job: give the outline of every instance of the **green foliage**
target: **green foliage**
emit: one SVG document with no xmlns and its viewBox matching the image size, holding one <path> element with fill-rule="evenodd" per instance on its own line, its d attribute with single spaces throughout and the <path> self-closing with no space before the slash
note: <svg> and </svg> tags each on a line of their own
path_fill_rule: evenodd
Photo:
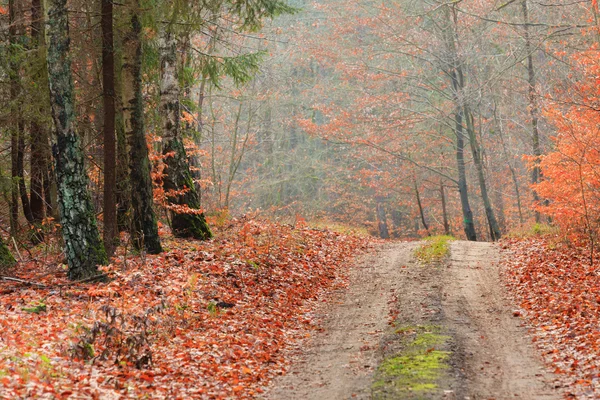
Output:
<svg viewBox="0 0 600 400">
<path fill-rule="evenodd" d="M 440 261 L 444 258 L 449 255 L 450 251 L 449 242 L 456 240 L 453 236 L 441 235 L 439 236 L 434 236 L 426 238 L 423 244 L 415 250 L 415 257 L 422 262 L 430 264 L 431 263 L 435 263 Z"/>
<path fill-rule="evenodd" d="M 253 78 L 255 73 L 258 69 L 262 60 L 266 53 L 264 52 L 258 52 L 232 57 L 218 57 L 207 55 L 203 55 L 201 62 L 201 70 L 207 76 L 210 81 L 216 88 L 220 88 L 221 79 L 226 76 L 232 78 L 236 85 L 241 85 L 247 83 Z"/>
<path fill-rule="evenodd" d="M 235 15 L 239 16 L 241 23 L 241 29 L 246 30 L 255 31 L 261 28 L 265 19 L 275 17 L 284 14 L 291 14 L 296 13 L 299 9 L 289 6 L 286 1 L 274 0 L 229 0 L 230 9 Z"/>
</svg>

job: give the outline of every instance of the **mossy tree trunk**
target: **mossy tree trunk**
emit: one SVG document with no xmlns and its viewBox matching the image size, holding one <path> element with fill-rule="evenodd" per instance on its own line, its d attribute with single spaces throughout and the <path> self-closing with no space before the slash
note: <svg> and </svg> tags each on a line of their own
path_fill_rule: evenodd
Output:
<svg viewBox="0 0 600 400">
<path fill-rule="evenodd" d="M 100 238 L 93 207 L 87 185 L 88 181 L 84 164 L 84 156 L 80 138 L 75 129 L 74 100 L 74 90 L 69 51 L 69 30 L 66 0 L 50 0 L 48 13 L 49 41 L 47 62 L 49 75 L 50 99 L 56 135 L 56 143 L 52 146 L 56 167 L 60 219 L 65 247 L 65 253 L 69 267 L 68 274 L 69 278 L 75 280 L 83 279 L 98 275 L 97 265 L 106 263 L 107 259 L 103 244 Z"/>
<path fill-rule="evenodd" d="M 158 231 L 157 220 L 153 208 L 153 192 L 148 151 L 144 128 L 143 102 L 142 91 L 142 27 L 140 16 L 141 9 L 138 0 L 130 0 L 126 2 L 127 18 L 129 28 L 123 40 L 123 52 L 124 56 L 123 69 L 123 117 L 130 148 L 129 158 L 131 191 L 131 207 L 132 211 L 131 226 L 131 232 L 134 247 L 139 250 L 144 249 L 151 254 L 157 254 L 162 252 Z"/>
<path fill-rule="evenodd" d="M 170 191 L 177 192 L 177 195 L 169 196 L 168 200 L 171 207 L 171 220 L 173 233 L 177 237 L 190 237 L 202 240 L 212 238 L 212 233 L 206 221 L 203 213 L 190 212 L 185 209 L 200 210 L 200 200 L 194 184 L 182 138 L 180 126 L 180 114 L 179 83 L 177 75 L 177 42 L 173 34 L 166 28 L 161 43 L 161 115 L 163 119 L 163 139 L 164 143 L 163 154 L 168 155 L 165 159 L 166 169 L 166 175 L 163 180 L 164 188 L 167 193 Z"/>
<path fill-rule="evenodd" d="M 15 259 L 10 252 L 7 245 L 6 244 L 2 239 L 0 236 L 0 268 L 2 268 L 11 267 L 15 265 L 16 261 Z"/>
</svg>

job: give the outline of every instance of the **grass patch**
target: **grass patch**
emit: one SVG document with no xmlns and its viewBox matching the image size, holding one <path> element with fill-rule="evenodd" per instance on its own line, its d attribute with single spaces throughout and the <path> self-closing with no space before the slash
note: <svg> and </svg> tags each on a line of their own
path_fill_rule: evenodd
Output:
<svg viewBox="0 0 600 400">
<path fill-rule="evenodd" d="M 439 262 L 450 254 L 450 242 L 456 239 L 454 237 L 446 235 L 441 235 L 439 236 L 432 236 L 425 239 L 423 244 L 415 250 L 415 257 L 422 262 L 429 264 Z"/>
<path fill-rule="evenodd" d="M 371 235 L 366 227 L 358 227 L 347 225 L 340 223 L 320 220 L 318 221 L 310 221 L 308 224 L 309 227 L 316 229 L 327 229 L 333 232 L 342 234 L 363 237 L 370 237 Z"/>
<path fill-rule="evenodd" d="M 524 226 L 511 230 L 507 235 L 508 238 L 523 239 L 534 237 L 555 235 L 559 233 L 559 229 L 557 227 L 546 224 L 535 223 L 534 225 Z"/>
<path fill-rule="evenodd" d="M 444 350 L 450 337 L 441 334 L 441 327 L 435 326 L 408 326 L 396 330 L 397 334 L 402 336 L 403 350 L 397 355 L 387 358 L 378 368 L 372 388 L 372 398 L 377 399 L 408 398 L 420 398 L 438 388 L 438 382 L 445 370 L 449 368 L 448 361 L 451 353 Z"/>
</svg>

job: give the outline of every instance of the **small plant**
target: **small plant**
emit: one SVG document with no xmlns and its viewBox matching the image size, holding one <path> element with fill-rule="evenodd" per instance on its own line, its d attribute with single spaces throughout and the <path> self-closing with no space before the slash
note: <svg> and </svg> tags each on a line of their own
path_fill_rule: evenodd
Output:
<svg viewBox="0 0 600 400">
<path fill-rule="evenodd" d="M 261 268 L 260 267 L 259 263 L 256 262 L 251 260 L 246 260 L 247 264 L 253 268 L 253 269 L 257 271 Z"/>
<path fill-rule="evenodd" d="M 439 262 L 450 254 L 450 247 L 449 243 L 455 239 L 454 237 L 446 235 L 442 235 L 440 236 L 434 236 L 426 238 L 424 244 L 423 244 L 415 250 L 415 257 L 422 262 L 430 264 Z"/>
<path fill-rule="evenodd" d="M 219 312 L 218 308 L 215 302 L 214 301 L 210 301 L 207 306 L 207 310 L 208 310 L 210 315 L 213 317 L 217 316 Z"/>
<path fill-rule="evenodd" d="M 82 326 L 78 329 L 83 331 L 78 340 L 71 348 L 72 357 L 87 360 L 106 360 L 113 357 L 115 365 L 121 365 L 125 363 L 131 363 L 139 369 L 152 365 L 152 354 L 150 338 L 151 332 L 149 328 L 152 323 L 149 317 L 152 314 L 160 312 L 166 307 L 162 304 L 149 309 L 142 315 L 125 315 L 115 308 L 107 305 L 100 307 L 104 315 L 104 320 L 96 321 L 91 328 Z"/>
<path fill-rule="evenodd" d="M 42 299 L 36 302 L 30 303 L 30 307 L 22 307 L 23 311 L 31 313 L 38 314 L 42 312 L 46 312 L 46 307 L 45 298 Z"/>
</svg>

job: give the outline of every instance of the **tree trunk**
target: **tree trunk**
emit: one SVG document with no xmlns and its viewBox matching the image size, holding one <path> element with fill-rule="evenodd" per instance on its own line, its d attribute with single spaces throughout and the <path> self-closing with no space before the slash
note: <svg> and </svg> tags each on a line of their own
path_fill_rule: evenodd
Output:
<svg viewBox="0 0 600 400">
<path fill-rule="evenodd" d="M 385 207 L 382 199 L 378 197 L 376 200 L 376 210 L 378 225 L 379 236 L 383 239 L 389 239 L 390 237 L 387 222 Z"/>
<path fill-rule="evenodd" d="M 489 197 L 481 157 L 480 147 L 477 140 L 474 128 L 473 118 L 466 99 L 465 80 L 463 69 L 457 51 L 457 47 L 458 39 L 456 29 L 456 10 L 453 18 L 451 18 L 449 12 L 447 14 L 448 20 L 454 22 L 447 25 L 446 37 L 449 54 L 452 61 L 450 75 L 454 92 L 453 97 L 455 102 L 455 106 L 463 113 L 460 119 L 461 124 L 460 131 L 462 136 L 462 120 L 464 116 L 470 146 L 474 162 L 476 169 L 482 197 L 490 231 L 490 236 L 493 241 L 499 240 L 501 236 L 500 230 Z M 447 5 L 445 10 L 448 10 Z"/>
<path fill-rule="evenodd" d="M 455 115 L 456 150 L 457 165 L 459 178 L 458 181 L 459 191 L 463 216 L 464 231 L 468 241 L 475 241 L 477 240 L 472 211 L 470 205 L 468 195 L 468 190 L 464 157 L 464 137 L 462 121 L 462 112 L 458 106 Z"/>
<path fill-rule="evenodd" d="M 451 234 L 449 221 L 448 217 L 447 206 L 444 183 L 441 179 L 440 181 L 440 193 L 442 209 L 443 224 L 444 228 L 444 233 L 445 235 L 449 235 Z"/>
<path fill-rule="evenodd" d="M 16 1 L 17 0 L 9 0 L 9 33 L 10 53 L 9 67 L 10 91 L 10 101 L 11 115 L 16 116 L 20 115 L 20 108 L 18 102 L 18 98 L 20 89 L 19 68 L 17 61 L 16 49 L 18 32 Z M 16 237 L 19 226 L 19 170 L 18 166 L 19 146 L 19 138 L 20 134 L 19 129 L 21 126 L 18 116 L 17 124 L 13 123 L 10 130 L 11 134 L 11 193 L 10 216 L 11 236 Z"/>
<path fill-rule="evenodd" d="M 463 215 L 463 223 L 466 236 L 468 241 L 475 241 L 477 240 L 472 211 L 469 202 L 464 155 L 464 147 L 463 114 L 464 110 L 461 97 L 464 78 L 460 73 L 459 66 L 459 62 L 456 48 L 454 28 L 452 24 L 452 18 L 448 4 L 444 8 L 446 16 L 446 24 L 445 29 L 442 33 L 445 39 L 450 59 L 447 73 L 450 78 L 453 92 L 452 95 L 455 106 L 454 120 L 455 124 L 456 144 L 456 155 L 458 175 L 458 183 L 461 202 L 461 207 Z"/>
<path fill-rule="evenodd" d="M 51 206 L 52 200 L 45 204 L 50 195 L 50 187 L 46 188 L 45 181 L 49 181 L 48 176 L 50 167 L 49 126 L 35 119 L 31 122 L 31 153 L 30 172 L 31 176 L 30 187 L 30 206 L 34 225 L 40 225 L 43 220 L 46 216 L 46 208 Z M 45 37 L 44 26 L 45 22 L 43 4 L 42 0 L 32 0 L 31 7 L 31 26 L 32 46 L 37 52 L 41 58 L 45 58 Z M 48 75 L 45 63 L 42 64 L 34 79 L 42 86 L 47 84 Z M 45 95 L 39 100 L 40 104 L 37 108 L 40 116 L 44 116 L 50 114 L 50 109 L 49 100 Z"/>
<path fill-rule="evenodd" d="M 17 121 L 19 135 L 18 139 L 17 162 L 17 174 L 18 184 L 22 207 L 26 218 L 29 223 L 33 225 L 33 217 L 30 205 L 29 196 L 28 194 L 24 176 L 24 166 L 25 148 L 24 127 L 23 120 Z"/>
<path fill-rule="evenodd" d="M 153 191 L 150 164 L 144 126 L 142 87 L 142 29 L 139 0 L 129 0 L 127 4 L 127 18 L 130 28 L 124 38 L 123 45 L 124 60 L 123 69 L 123 113 L 130 149 L 129 160 L 130 170 L 132 219 L 131 232 L 134 247 L 139 250 L 145 248 L 148 253 L 155 254 L 162 252 L 158 231 L 157 220 L 153 208 Z"/>
<path fill-rule="evenodd" d="M 117 159 L 118 160 L 116 172 L 117 180 L 116 184 L 117 222 L 117 232 L 125 231 L 129 231 L 131 224 L 131 186 L 129 170 L 129 156 L 124 113 L 123 98 L 123 60 L 121 55 L 115 59 L 115 94 L 115 107 L 116 111 L 115 124 Z"/>
<path fill-rule="evenodd" d="M 501 122 L 498 118 L 496 114 L 496 110 L 494 107 L 494 118 L 498 127 L 499 136 L 502 144 L 504 157 L 511 173 L 511 177 L 515 191 L 515 196 L 516 198 L 520 224 L 523 225 L 524 221 L 521 199 L 520 190 L 518 179 L 515 169 L 511 163 L 509 157 L 505 139 L 504 138 L 504 132 L 503 127 Z"/>
<path fill-rule="evenodd" d="M 481 155 L 480 147 L 477 141 L 472 115 L 469 109 L 468 105 L 464 104 L 465 113 L 468 136 L 473 158 L 477 173 L 481 194 L 488 223 L 491 241 L 498 241 L 501 237 L 501 233 L 490 199 L 487 188 Z"/>
<path fill-rule="evenodd" d="M 177 76 L 177 52 L 175 36 L 167 30 L 162 41 L 161 56 L 161 109 L 163 121 L 164 155 L 170 154 L 165 158 L 166 170 L 166 175 L 163 180 L 164 188 L 167 193 L 170 210 L 173 234 L 177 237 L 191 237 L 202 240 L 211 238 L 212 234 L 203 214 L 199 212 L 200 208 L 200 201 L 194 185 L 181 135 L 180 124 L 179 84 Z"/>
<path fill-rule="evenodd" d="M 419 192 L 417 183 L 416 178 L 413 181 L 416 198 L 419 211 L 419 215 L 424 228 L 427 232 L 427 236 L 431 236 L 428 225 L 425 218 L 424 211 L 422 204 L 421 197 Z"/>
<path fill-rule="evenodd" d="M 536 79 L 529 30 L 529 17 L 527 0 L 521 2 L 524 24 L 524 29 L 525 49 L 527 56 L 528 86 L 529 108 L 529 112 L 531 120 L 532 138 L 532 145 L 534 160 L 531 179 L 533 185 L 537 184 L 541 178 L 540 165 L 541 150 L 538 123 L 538 108 L 536 96 Z M 534 202 L 538 203 L 540 199 L 534 186 L 533 191 Z M 541 223 L 541 218 L 539 211 L 535 210 L 535 217 L 536 223 Z"/>
<path fill-rule="evenodd" d="M 116 151 L 115 128 L 115 75 L 113 33 L 113 5 L 112 0 L 102 0 L 101 9 L 102 44 L 102 73 L 103 89 L 104 123 L 103 131 L 104 145 L 104 186 L 103 191 L 104 228 L 103 237 L 106 249 L 107 255 L 111 257 L 118 242 L 116 196 Z"/>
<path fill-rule="evenodd" d="M 56 135 L 56 142 L 53 146 L 59 197 L 60 220 L 65 247 L 65 253 L 69 267 L 68 273 L 69 279 L 78 280 L 98 275 L 97 265 L 106 263 L 107 259 L 103 244 L 100 238 L 96 222 L 95 214 L 87 187 L 88 181 L 84 164 L 84 156 L 79 136 L 75 130 L 74 99 L 74 91 L 69 52 L 69 30 L 66 0 L 51 0 L 48 15 L 49 41 L 47 61 L 48 65 L 51 106 Z"/>
</svg>

